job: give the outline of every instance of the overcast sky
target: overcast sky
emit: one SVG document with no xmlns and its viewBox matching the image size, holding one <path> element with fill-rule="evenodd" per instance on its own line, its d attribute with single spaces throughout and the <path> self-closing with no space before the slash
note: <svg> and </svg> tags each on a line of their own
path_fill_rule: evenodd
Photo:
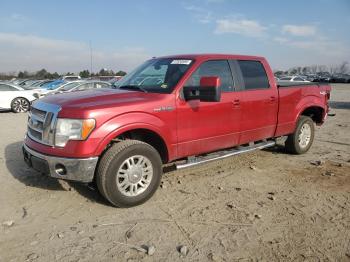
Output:
<svg viewBox="0 0 350 262">
<path fill-rule="evenodd" d="M 328 65 L 338 64 L 344 61 L 350 61 L 350 0 L 338 0 L 281 1 L 273 0 L 266 1 L 232 0 L 207 0 L 175 1 L 166 0 L 140 1 L 85 1 L 81 0 L 71 1 L 34 1 L 2 0 L 0 6 L 0 72 L 6 72 L 24 70 L 35 71 L 43 68 L 61 73 L 68 72 L 78 72 L 84 69 L 90 69 L 90 41 L 92 46 L 93 62 L 93 71 L 103 68 L 128 71 L 141 62 L 154 56 L 189 53 L 223 53 L 261 55 L 267 57 L 274 69 L 285 69 L 293 66 L 319 64 Z"/>
</svg>

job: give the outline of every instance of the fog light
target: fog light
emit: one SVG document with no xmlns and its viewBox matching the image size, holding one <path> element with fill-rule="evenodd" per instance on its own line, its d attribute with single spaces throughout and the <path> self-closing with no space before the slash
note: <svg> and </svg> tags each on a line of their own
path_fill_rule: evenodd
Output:
<svg viewBox="0 0 350 262">
<path fill-rule="evenodd" d="M 64 165 L 60 164 L 56 164 L 55 169 L 56 174 L 57 174 L 61 176 L 66 175 L 67 173 L 67 171 Z"/>
</svg>

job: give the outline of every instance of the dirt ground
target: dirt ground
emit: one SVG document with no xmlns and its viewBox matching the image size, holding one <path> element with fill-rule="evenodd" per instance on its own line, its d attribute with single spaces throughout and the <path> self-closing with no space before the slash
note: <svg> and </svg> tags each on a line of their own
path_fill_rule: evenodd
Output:
<svg viewBox="0 0 350 262">
<path fill-rule="evenodd" d="M 165 173 L 162 185 L 151 200 L 140 206 L 128 209 L 113 208 L 95 191 L 83 185 L 60 181 L 43 176 L 27 168 L 22 158 L 21 145 L 26 128 L 27 114 L 0 113 L 0 261 L 288 261 L 350 261 L 350 85 L 333 85 L 331 107 L 336 116 L 328 118 L 324 126 L 317 128 L 314 144 L 307 154 L 298 156 L 286 154 L 281 147 L 249 153 L 185 170 Z M 144 246 L 155 246 L 155 253 L 151 256 L 135 249 Z M 189 249 L 185 256 L 179 252 L 179 247 L 184 245 Z M 321 161 L 318 165 L 312 161 Z"/>
</svg>

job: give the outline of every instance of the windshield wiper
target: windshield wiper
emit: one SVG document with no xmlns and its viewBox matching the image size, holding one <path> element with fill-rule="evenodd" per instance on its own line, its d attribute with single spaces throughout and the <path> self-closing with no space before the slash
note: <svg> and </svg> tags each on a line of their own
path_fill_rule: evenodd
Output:
<svg viewBox="0 0 350 262">
<path fill-rule="evenodd" d="M 148 91 L 142 87 L 137 85 L 126 85 L 118 87 L 121 89 L 127 89 L 136 90 L 140 90 L 144 92 L 144 93 L 148 93 Z"/>
</svg>

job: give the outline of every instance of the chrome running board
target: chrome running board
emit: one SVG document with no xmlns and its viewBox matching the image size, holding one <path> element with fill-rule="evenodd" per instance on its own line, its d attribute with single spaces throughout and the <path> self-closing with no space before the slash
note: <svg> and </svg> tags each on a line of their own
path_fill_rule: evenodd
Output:
<svg viewBox="0 0 350 262">
<path fill-rule="evenodd" d="M 176 165 L 176 169 L 181 169 L 186 168 L 205 163 L 213 161 L 222 159 L 236 155 L 248 152 L 273 146 L 277 143 L 276 142 L 271 140 L 269 141 L 264 141 L 256 143 L 251 143 L 247 146 L 241 146 L 226 150 L 216 152 L 203 156 L 193 157 L 188 159 L 186 163 L 174 164 Z"/>
</svg>

